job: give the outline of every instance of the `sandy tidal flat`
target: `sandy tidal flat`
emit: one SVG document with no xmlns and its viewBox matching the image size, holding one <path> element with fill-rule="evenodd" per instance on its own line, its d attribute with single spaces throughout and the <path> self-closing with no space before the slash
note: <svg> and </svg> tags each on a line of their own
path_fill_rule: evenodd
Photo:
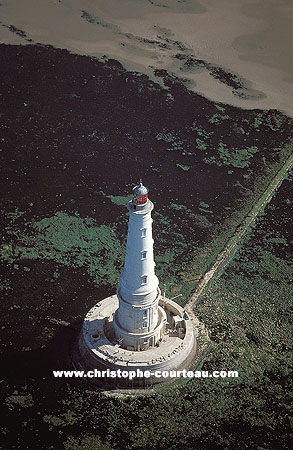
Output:
<svg viewBox="0 0 293 450">
<path fill-rule="evenodd" d="M 0 42 L 10 44 L 48 44 L 82 54 L 98 57 L 105 56 L 119 60 L 127 69 L 144 73 L 163 84 L 163 78 L 157 75 L 162 69 L 183 80 L 187 87 L 213 100 L 245 108 L 278 109 L 293 117 L 292 91 L 293 69 L 291 54 L 293 7 L 291 0 L 203 0 L 199 1 L 187 0 L 29 0 L 22 2 L 16 0 L 3 0 L 0 4 Z"/>
</svg>

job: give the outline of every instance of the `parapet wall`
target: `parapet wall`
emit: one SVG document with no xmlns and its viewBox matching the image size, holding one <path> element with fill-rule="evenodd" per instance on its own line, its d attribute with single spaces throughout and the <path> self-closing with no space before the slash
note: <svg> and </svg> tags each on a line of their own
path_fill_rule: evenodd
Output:
<svg viewBox="0 0 293 450">
<path fill-rule="evenodd" d="M 180 337 L 172 325 L 167 329 L 159 346 L 140 351 L 128 350 L 120 347 L 111 330 L 113 323 L 113 317 L 118 307 L 118 297 L 114 295 L 96 304 L 88 313 L 85 318 L 83 328 L 80 334 L 78 345 L 78 350 L 75 354 L 75 365 L 86 370 L 116 370 L 131 371 L 139 369 L 143 371 L 168 370 L 180 370 L 189 368 L 196 354 L 197 348 L 197 331 L 183 308 L 174 302 L 164 297 L 159 302 L 171 322 L 172 316 L 180 316 L 184 324 L 185 334 Z M 134 379 L 130 382 L 126 379 L 119 379 L 120 386 L 136 387 L 142 385 L 166 382 L 169 379 L 151 378 Z M 117 379 L 109 379 L 105 380 L 97 379 L 97 383 L 106 385 L 113 382 L 117 385 Z"/>
</svg>

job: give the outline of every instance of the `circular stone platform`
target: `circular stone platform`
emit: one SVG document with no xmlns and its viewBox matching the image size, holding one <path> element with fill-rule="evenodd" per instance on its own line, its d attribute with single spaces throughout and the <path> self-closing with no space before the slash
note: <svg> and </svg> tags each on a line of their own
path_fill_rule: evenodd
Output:
<svg viewBox="0 0 293 450">
<path fill-rule="evenodd" d="M 166 328 L 159 345 L 145 350 L 137 351 L 122 348 L 121 343 L 115 339 L 113 323 L 113 316 L 119 305 L 117 296 L 113 295 L 97 303 L 87 314 L 84 320 L 83 328 L 79 337 L 78 348 L 74 356 L 74 364 L 76 369 L 89 370 L 109 370 L 134 371 L 139 370 L 153 372 L 157 370 L 180 370 L 189 368 L 195 356 L 197 348 L 196 340 L 198 333 L 186 312 L 181 306 L 165 297 L 161 297 L 159 304 L 165 311 L 167 318 Z M 169 379 L 151 376 L 150 378 L 133 378 L 130 382 L 129 378 L 91 378 L 89 382 L 101 385 L 109 385 L 135 387 L 165 382 Z"/>
</svg>

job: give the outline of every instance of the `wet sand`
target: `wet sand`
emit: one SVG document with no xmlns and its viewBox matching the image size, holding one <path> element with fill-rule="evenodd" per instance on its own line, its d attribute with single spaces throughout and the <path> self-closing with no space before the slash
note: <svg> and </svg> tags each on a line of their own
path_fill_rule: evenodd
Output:
<svg viewBox="0 0 293 450">
<path fill-rule="evenodd" d="M 25 5 L 16 0 L 1 3 L 0 10 L 0 41 L 4 43 L 17 44 L 31 44 L 36 43 L 49 44 L 78 53 L 99 57 L 106 56 L 120 61 L 127 69 L 144 73 L 162 84 L 162 79 L 154 75 L 154 69 L 165 69 L 176 76 L 190 81 L 189 88 L 215 101 L 222 102 L 245 108 L 278 109 L 293 117 L 292 87 L 293 75 L 293 64 L 290 52 L 292 37 L 293 6 L 290 0 L 204 0 L 200 1 L 152 0 L 26 0 Z M 236 88 L 215 75 L 212 67 L 233 75 L 242 85 Z M 189 67 L 183 64 L 184 58 L 202 61 Z"/>
</svg>

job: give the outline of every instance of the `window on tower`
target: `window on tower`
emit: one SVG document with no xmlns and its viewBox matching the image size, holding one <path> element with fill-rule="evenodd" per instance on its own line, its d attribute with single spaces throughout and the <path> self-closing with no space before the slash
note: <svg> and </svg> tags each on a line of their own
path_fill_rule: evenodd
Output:
<svg viewBox="0 0 293 450">
<path fill-rule="evenodd" d="M 141 229 L 141 237 L 146 237 L 146 230 L 147 232 L 146 228 L 142 228 L 144 229 Z"/>
<path fill-rule="evenodd" d="M 147 251 L 142 251 L 141 254 L 141 258 L 142 260 L 146 259 L 147 255 Z"/>
<path fill-rule="evenodd" d="M 144 322 L 143 324 L 143 328 L 147 328 L 147 322 Z"/>
<path fill-rule="evenodd" d="M 147 282 L 147 277 L 148 276 L 144 275 L 140 278 L 142 279 L 142 284 L 146 284 Z"/>
</svg>

